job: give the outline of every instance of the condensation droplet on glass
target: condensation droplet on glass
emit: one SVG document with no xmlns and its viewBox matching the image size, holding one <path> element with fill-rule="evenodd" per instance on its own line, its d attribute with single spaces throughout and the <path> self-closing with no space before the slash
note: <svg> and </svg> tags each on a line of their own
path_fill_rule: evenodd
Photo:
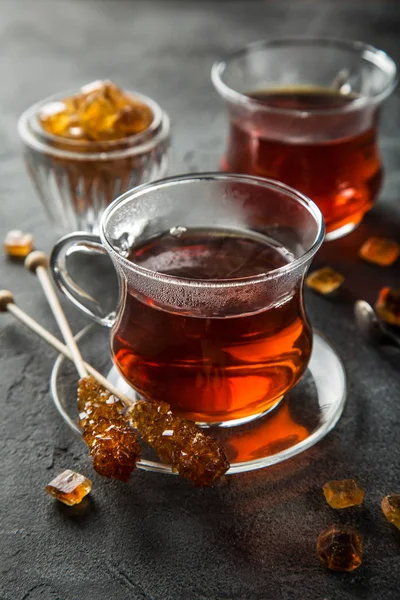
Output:
<svg viewBox="0 0 400 600">
<path fill-rule="evenodd" d="M 113 241 L 114 244 L 119 253 L 122 257 L 127 257 L 129 256 L 133 241 L 130 234 L 127 232 L 125 232 L 120 235 L 118 239 L 114 240 Z"/>
<path fill-rule="evenodd" d="M 175 226 L 177 227 L 172 227 L 169 231 L 170 235 L 175 237 L 179 237 L 182 235 L 187 232 L 187 228 L 182 226 Z"/>
</svg>

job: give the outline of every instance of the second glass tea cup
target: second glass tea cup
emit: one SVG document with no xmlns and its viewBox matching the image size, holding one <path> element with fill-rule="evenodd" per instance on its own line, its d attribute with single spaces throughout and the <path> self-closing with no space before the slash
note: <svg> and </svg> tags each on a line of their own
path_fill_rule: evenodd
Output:
<svg viewBox="0 0 400 600">
<path fill-rule="evenodd" d="M 396 66 L 392 59 L 382 51 L 360 42 L 326 38 L 295 38 L 259 41 L 245 47 L 212 66 L 212 82 L 227 105 L 229 117 L 229 133 L 226 150 L 221 166 L 225 171 L 250 174 L 280 180 L 307 195 L 318 205 L 324 215 L 327 231 L 327 239 L 334 239 L 351 231 L 375 202 L 382 183 L 382 166 L 377 142 L 379 110 L 383 101 L 390 95 L 396 85 Z"/>
</svg>

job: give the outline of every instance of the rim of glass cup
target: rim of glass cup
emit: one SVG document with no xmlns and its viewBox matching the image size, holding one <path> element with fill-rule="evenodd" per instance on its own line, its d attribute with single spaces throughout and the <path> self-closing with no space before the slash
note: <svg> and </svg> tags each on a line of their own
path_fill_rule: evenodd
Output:
<svg viewBox="0 0 400 600">
<path fill-rule="evenodd" d="M 186 174 L 162 179 L 154 182 L 143 184 L 125 193 L 110 204 L 103 213 L 100 223 L 99 231 L 101 240 L 108 252 L 129 269 L 145 277 L 164 283 L 199 288 L 222 288 L 246 286 L 250 284 L 256 284 L 269 281 L 288 274 L 308 262 L 317 251 L 323 242 L 325 234 L 325 226 L 321 211 L 313 201 L 303 194 L 283 183 L 270 179 L 247 175 L 233 174 L 225 174 L 217 172 L 204 172 L 193 174 Z M 142 267 L 130 261 L 121 255 L 115 248 L 106 231 L 108 219 L 123 205 L 151 191 L 161 190 L 166 187 L 178 185 L 196 181 L 220 181 L 249 183 L 273 191 L 283 193 L 303 205 L 314 218 L 317 225 L 317 232 L 313 242 L 307 250 L 300 256 L 283 266 L 272 270 L 267 273 L 239 278 L 225 279 L 192 280 L 187 278 L 164 274 Z"/>
<path fill-rule="evenodd" d="M 148 128 L 141 132 L 118 140 L 94 141 L 73 140 L 52 134 L 44 130 L 40 125 L 38 119 L 38 113 L 43 106 L 52 102 L 57 102 L 74 95 L 80 90 L 67 90 L 47 97 L 37 102 L 24 111 L 18 120 L 17 128 L 21 139 L 36 150 L 49 153 L 59 157 L 77 160 L 102 160 L 110 158 L 120 158 L 128 155 L 133 156 L 137 154 L 142 154 L 152 149 L 163 139 L 169 135 L 170 127 L 170 121 L 168 116 L 154 100 L 144 94 L 130 90 L 126 91 L 149 106 L 153 113 L 153 119 Z M 90 152 L 81 151 L 84 147 L 93 148 Z M 68 147 L 68 149 L 58 147 L 54 144 L 61 144 Z"/>
<path fill-rule="evenodd" d="M 354 41 L 331 37 L 290 37 L 260 40 L 250 43 L 226 56 L 213 64 L 211 72 L 211 79 L 215 88 L 224 99 L 236 104 L 240 104 L 249 108 L 255 108 L 264 112 L 286 114 L 296 114 L 302 117 L 309 114 L 330 114 L 339 112 L 343 113 L 361 109 L 365 106 L 376 103 L 381 103 L 393 90 L 397 84 L 397 67 L 393 59 L 385 52 L 361 41 Z M 312 47 L 319 46 L 342 48 L 359 54 L 363 58 L 373 63 L 388 75 L 388 84 L 377 94 L 359 97 L 343 106 L 329 109 L 314 109 L 300 110 L 291 108 L 275 107 L 270 106 L 233 89 L 223 82 L 223 75 L 229 62 L 246 54 L 250 54 L 254 50 L 275 48 L 281 46 L 308 46 Z"/>
</svg>

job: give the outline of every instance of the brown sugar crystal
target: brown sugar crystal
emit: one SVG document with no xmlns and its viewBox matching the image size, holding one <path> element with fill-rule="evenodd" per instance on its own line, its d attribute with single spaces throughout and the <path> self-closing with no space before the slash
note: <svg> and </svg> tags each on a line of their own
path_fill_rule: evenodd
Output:
<svg viewBox="0 0 400 600">
<path fill-rule="evenodd" d="M 65 101 L 61 101 L 51 102 L 42 107 L 39 117 L 40 123 L 45 130 L 56 136 L 69 137 L 68 133 L 71 128 L 79 126 L 79 120 L 76 114 L 76 109 L 73 103 L 69 102 L 67 98 Z"/>
<path fill-rule="evenodd" d="M 140 99 L 123 90 L 110 81 L 97 81 L 83 87 L 75 96 L 65 98 L 56 102 L 51 102 L 41 108 L 39 115 L 39 121 L 44 130 L 53 135 L 76 140 L 100 142 L 119 140 L 142 132 L 149 128 L 154 118 L 151 108 Z"/>
<path fill-rule="evenodd" d="M 168 404 L 163 402 L 157 403 L 142 401 L 136 403 L 129 409 L 128 414 L 133 426 L 139 430 L 143 439 L 154 449 L 161 460 L 170 465 L 173 471 L 177 472 L 181 476 L 188 479 L 196 486 L 211 486 L 224 475 L 230 466 L 222 446 L 215 440 L 200 429 L 192 422 L 177 416 L 172 413 Z"/>
<path fill-rule="evenodd" d="M 113 131 L 118 138 L 122 138 L 141 132 L 143 129 L 143 123 L 147 123 L 147 127 L 150 123 L 150 118 L 149 109 L 145 104 L 139 105 L 129 105 L 120 109 L 117 116 L 113 122 Z"/>
<path fill-rule="evenodd" d="M 317 542 L 317 554 L 320 559 L 328 569 L 336 571 L 352 571 L 358 568 L 362 562 L 363 547 L 361 534 L 355 528 L 346 526 L 342 527 L 338 527 L 332 525 L 320 533 Z"/>
<path fill-rule="evenodd" d="M 32 251 L 33 245 L 33 237 L 30 233 L 26 233 L 22 231 L 18 230 L 12 230 L 7 233 L 4 242 L 4 250 L 7 255 L 12 258 L 19 258 L 23 259 Z"/>
<path fill-rule="evenodd" d="M 78 395 L 79 423 L 83 430 L 83 439 L 88 445 L 93 467 L 101 476 L 127 481 L 135 468 L 141 453 L 141 448 L 135 431 L 130 427 L 122 413 L 124 409 L 123 403 L 109 392 L 92 377 L 86 377 L 79 380 Z"/>
<path fill-rule="evenodd" d="M 126 482 L 135 468 L 136 464 L 140 457 L 141 449 L 135 432 L 129 425 L 116 421 L 105 419 L 100 419 L 98 423 L 83 433 L 83 437 L 90 449 L 90 453 L 93 467 L 99 475 L 120 480 Z"/>
<path fill-rule="evenodd" d="M 81 378 L 78 385 L 78 408 L 80 411 L 85 410 L 86 404 L 107 404 L 112 398 L 112 403 L 116 404 L 121 412 L 125 408 L 121 401 L 114 396 L 99 383 L 97 382 L 95 378 L 91 376 L 86 376 L 88 377 Z"/>
<path fill-rule="evenodd" d="M 375 304 L 375 308 L 380 318 L 388 323 L 392 325 L 400 326 L 400 290 L 394 290 L 388 287 L 386 287 L 381 289 L 377 300 Z"/>
<path fill-rule="evenodd" d="M 78 110 L 78 116 L 79 124 L 91 140 L 99 140 L 112 139 L 113 127 L 114 122 L 117 117 L 117 112 L 112 102 L 100 91 L 91 93 L 83 101 Z"/>
<path fill-rule="evenodd" d="M 393 524 L 400 530 L 400 494 L 392 494 L 387 496 L 382 500 L 381 507 L 383 512 L 387 520 Z"/>
<path fill-rule="evenodd" d="M 306 285 L 313 290 L 322 295 L 328 295 L 338 290 L 344 281 L 344 276 L 330 267 L 325 267 L 311 273 L 306 279 Z"/>
<path fill-rule="evenodd" d="M 125 422 L 125 420 L 121 415 L 124 409 L 122 402 L 97 382 L 92 376 L 83 378 L 79 382 L 78 393 L 79 424 L 83 430 L 89 429 L 89 426 L 97 423 L 100 418 L 110 419 L 111 420 Z"/>
<path fill-rule="evenodd" d="M 400 245 L 393 240 L 377 237 L 371 237 L 363 244 L 359 251 L 359 256 L 366 261 L 382 266 L 390 266 L 397 260 L 400 254 Z"/>
<path fill-rule="evenodd" d="M 71 506 L 80 503 L 85 496 L 92 490 L 92 482 L 82 475 L 71 470 L 67 469 L 50 482 L 46 487 L 47 493 L 53 497 L 67 505 Z"/>
<path fill-rule="evenodd" d="M 85 98 L 94 93 L 100 93 L 111 103 L 117 108 L 120 109 L 126 106 L 127 98 L 124 91 L 110 80 L 96 80 L 81 87 L 80 93 L 75 97 L 80 103 Z"/>
<path fill-rule="evenodd" d="M 323 487 L 323 491 L 327 502 L 333 509 L 341 509 L 359 505 L 362 504 L 364 497 L 364 491 L 354 479 L 346 479 L 344 480 L 335 480 L 327 482 Z"/>
</svg>

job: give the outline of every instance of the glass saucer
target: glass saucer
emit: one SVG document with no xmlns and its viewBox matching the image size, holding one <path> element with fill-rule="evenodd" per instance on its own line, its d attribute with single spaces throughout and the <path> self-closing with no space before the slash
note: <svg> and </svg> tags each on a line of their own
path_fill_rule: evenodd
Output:
<svg viewBox="0 0 400 600">
<path fill-rule="evenodd" d="M 326 435 L 336 424 L 342 413 L 345 404 L 347 387 L 345 371 L 341 360 L 327 340 L 318 333 L 314 332 L 313 339 L 313 350 L 308 369 L 299 383 L 289 391 L 273 411 L 258 419 L 247 424 L 221 428 L 213 427 L 206 429 L 212 436 L 218 438 L 224 446 L 231 464 L 228 474 L 244 472 L 262 468 L 282 462 L 300 453 L 314 445 Z M 121 377 L 112 362 L 109 350 L 109 329 L 96 325 L 89 325 L 75 336 L 85 360 L 119 386 L 125 393 L 129 392 L 133 398 L 135 393 Z M 51 392 L 57 410 L 73 431 L 80 436 L 80 430 L 76 423 L 77 415 L 76 393 L 78 377 L 72 364 L 60 354 L 55 363 L 51 375 Z M 141 459 L 137 466 L 142 469 L 172 474 L 170 467 L 158 461 L 152 450 L 144 444 Z"/>
</svg>

